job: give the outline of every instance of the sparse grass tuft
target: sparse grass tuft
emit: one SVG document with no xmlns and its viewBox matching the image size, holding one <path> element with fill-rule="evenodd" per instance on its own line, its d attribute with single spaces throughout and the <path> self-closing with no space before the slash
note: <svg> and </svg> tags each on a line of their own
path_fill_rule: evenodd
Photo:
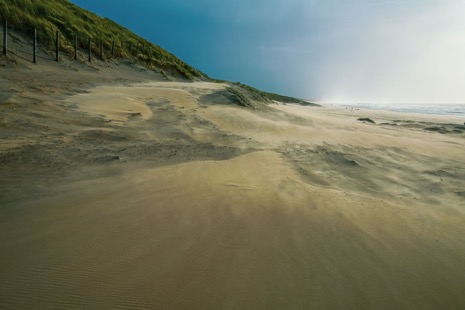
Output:
<svg viewBox="0 0 465 310">
<path fill-rule="evenodd" d="M 368 118 L 358 118 L 358 121 L 366 122 L 376 124 L 372 119 Z"/>
<path fill-rule="evenodd" d="M 227 87 L 226 90 L 230 93 L 232 98 L 235 102 L 241 106 L 249 108 L 255 108 L 253 104 L 247 97 L 247 96 L 237 89 L 233 87 Z"/>
<path fill-rule="evenodd" d="M 262 91 L 255 88 L 238 82 L 234 84 L 248 91 L 252 95 L 255 100 L 266 103 L 271 103 L 272 101 L 276 101 L 286 103 L 295 103 L 306 106 L 318 106 L 317 104 L 313 103 L 300 99 L 292 97 Z"/>
</svg>

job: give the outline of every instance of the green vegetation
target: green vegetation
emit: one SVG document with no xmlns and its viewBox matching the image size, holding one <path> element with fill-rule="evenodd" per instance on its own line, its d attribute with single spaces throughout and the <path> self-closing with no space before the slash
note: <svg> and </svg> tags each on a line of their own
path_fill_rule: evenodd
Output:
<svg viewBox="0 0 465 310">
<path fill-rule="evenodd" d="M 358 118 L 358 121 L 366 122 L 375 124 L 375 123 L 372 119 L 368 118 Z"/>
<path fill-rule="evenodd" d="M 263 93 L 270 99 L 276 101 L 287 103 L 297 103 L 304 106 L 318 106 L 320 105 L 300 99 L 292 97 L 277 94 L 265 92 Z"/>
<path fill-rule="evenodd" d="M 254 105 L 248 98 L 245 94 L 238 89 L 234 87 L 227 87 L 227 89 L 226 89 L 230 94 L 235 103 L 241 106 L 255 109 Z"/>
<path fill-rule="evenodd" d="M 246 107 L 255 109 L 259 109 L 263 108 L 263 104 L 267 105 L 273 103 L 277 101 L 285 103 L 296 103 L 301 105 L 312 106 L 319 106 L 316 104 L 312 103 L 299 99 L 295 98 L 261 91 L 253 87 L 239 83 L 231 83 L 227 88 L 228 93 L 230 94 L 230 98 L 237 104 Z"/>
<path fill-rule="evenodd" d="M 465 129 L 465 126 L 450 124 L 440 124 L 442 125 L 427 127 L 423 128 L 423 130 L 433 132 L 435 132 L 443 134 L 447 134 L 451 133 L 460 134 L 464 133 Z"/>
<path fill-rule="evenodd" d="M 237 85 L 250 93 L 255 100 L 267 103 L 271 103 L 273 101 L 277 101 L 285 103 L 296 103 L 301 105 L 310 106 L 318 106 L 317 104 L 313 103 L 300 99 L 292 97 L 261 91 L 255 88 L 238 82 L 233 84 Z"/>
<path fill-rule="evenodd" d="M 0 0 L 0 16 L 2 20 L 7 19 L 10 29 L 32 37 L 34 26 L 38 30 L 38 40 L 42 46 L 50 51 L 54 49 L 55 32 L 59 31 L 61 35 L 60 49 L 71 57 L 74 52 L 74 36 L 78 36 L 78 47 L 84 50 L 88 50 L 88 39 L 93 40 L 92 51 L 94 55 L 99 55 L 99 42 L 103 39 L 105 57 L 110 57 L 113 42 L 115 42 L 115 57 L 122 58 L 128 58 L 133 57 L 147 68 L 190 79 L 206 77 L 205 74 L 188 65 L 170 53 L 140 37 L 125 28 L 106 18 L 102 18 L 73 4 L 66 0 Z M 133 56 L 129 54 L 132 45 Z"/>
<path fill-rule="evenodd" d="M 231 83 L 227 81 L 215 79 L 211 79 L 218 83 L 230 83 L 232 87 L 228 87 L 228 90 L 231 94 L 232 92 L 230 89 L 236 90 L 234 91 L 246 94 L 256 101 L 267 104 L 272 103 L 276 101 L 284 103 L 294 103 L 299 104 L 305 106 L 320 106 L 320 105 L 305 100 L 273 93 L 265 92 L 248 85 L 243 84 L 239 82 Z"/>
</svg>

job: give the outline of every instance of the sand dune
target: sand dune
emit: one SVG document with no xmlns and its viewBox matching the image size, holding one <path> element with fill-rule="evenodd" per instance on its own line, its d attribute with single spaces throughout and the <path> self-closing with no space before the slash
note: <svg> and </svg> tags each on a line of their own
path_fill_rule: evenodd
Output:
<svg viewBox="0 0 465 310">
<path fill-rule="evenodd" d="M 0 239 L 0 306 L 6 309 L 55 308 L 78 309 L 307 309 L 312 308 L 459 309 L 465 305 L 465 199 L 464 134 L 444 134 L 423 130 L 426 122 L 441 123 L 443 118 L 401 115 L 387 112 L 351 111 L 333 107 L 311 108 L 289 105 L 274 105 L 262 111 L 254 111 L 230 105 L 223 95 L 225 85 L 208 83 L 145 82 L 134 85 L 98 86 L 83 93 L 49 100 L 30 107 L 21 102 L 21 95 L 10 103 L 1 105 L 2 115 Z M 419 126 L 387 126 L 401 117 Z M 379 124 L 368 124 L 357 121 L 359 117 L 373 117 Z"/>
</svg>

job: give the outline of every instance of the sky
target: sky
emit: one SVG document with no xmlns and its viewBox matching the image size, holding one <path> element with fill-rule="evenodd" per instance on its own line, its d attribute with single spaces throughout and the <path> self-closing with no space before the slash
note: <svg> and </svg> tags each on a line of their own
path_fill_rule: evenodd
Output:
<svg viewBox="0 0 465 310">
<path fill-rule="evenodd" d="M 244 83 L 268 91 L 326 102 L 359 103 L 465 103 L 465 1 L 461 0 L 177 0 L 70 0 L 74 3 L 99 15 L 114 20 L 137 34 L 166 49 L 196 68 L 215 78 Z"/>
</svg>

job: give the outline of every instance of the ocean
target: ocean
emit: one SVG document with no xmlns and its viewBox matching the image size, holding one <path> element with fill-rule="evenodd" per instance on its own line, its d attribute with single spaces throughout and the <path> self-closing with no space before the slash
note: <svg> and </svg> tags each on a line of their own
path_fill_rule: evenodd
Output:
<svg viewBox="0 0 465 310">
<path fill-rule="evenodd" d="M 361 108 L 381 110 L 387 110 L 391 111 L 412 113 L 427 114 L 442 115 L 465 116 L 465 104 L 343 104 L 341 105 L 350 108 Z"/>
</svg>

